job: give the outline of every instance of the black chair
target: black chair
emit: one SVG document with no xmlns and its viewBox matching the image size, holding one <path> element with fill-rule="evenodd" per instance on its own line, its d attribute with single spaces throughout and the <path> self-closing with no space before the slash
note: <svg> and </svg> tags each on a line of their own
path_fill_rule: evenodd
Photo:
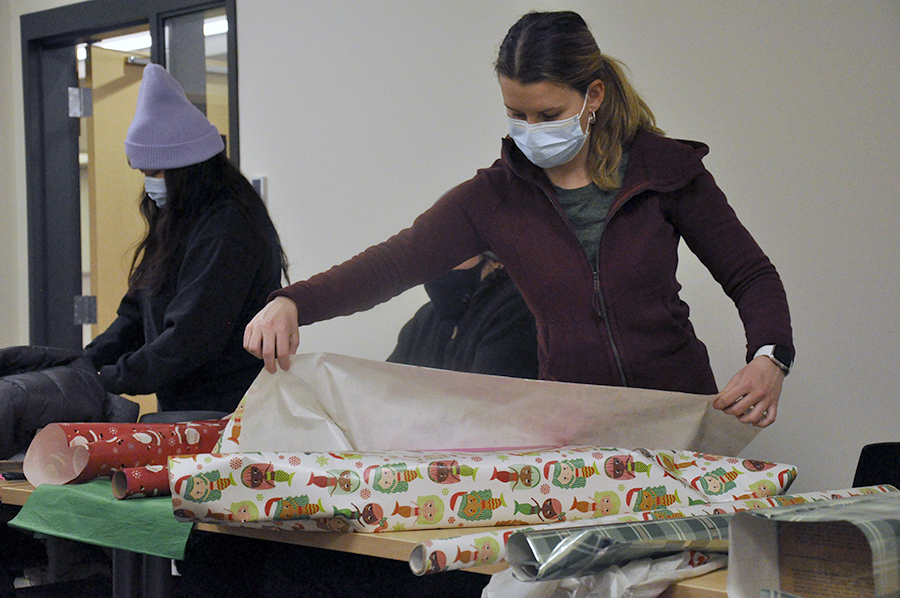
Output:
<svg viewBox="0 0 900 598">
<path fill-rule="evenodd" d="M 900 442 L 884 442 L 866 445 L 862 448 L 853 482 L 853 487 L 887 484 L 900 488 Z"/>
<path fill-rule="evenodd" d="M 193 411 L 161 411 L 142 415 L 139 420 L 139 423 L 177 423 L 195 421 L 220 419 L 230 414 L 226 412 L 202 410 L 195 410 Z"/>
<path fill-rule="evenodd" d="M 172 575 L 170 559 L 152 555 L 140 554 L 122 549 L 112 549 L 112 595 L 116 598 L 130 598 L 134 597 L 151 598 L 166 598 L 172 594 L 174 581 Z M 230 414 L 218 411 L 195 410 L 193 411 L 163 411 L 145 414 L 139 418 L 139 423 L 174 423 L 220 419 Z"/>
</svg>

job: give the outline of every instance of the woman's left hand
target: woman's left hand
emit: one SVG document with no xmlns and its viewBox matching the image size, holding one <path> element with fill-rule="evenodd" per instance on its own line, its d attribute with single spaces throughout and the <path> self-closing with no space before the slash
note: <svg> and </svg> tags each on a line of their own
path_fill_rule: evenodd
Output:
<svg viewBox="0 0 900 598">
<path fill-rule="evenodd" d="M 775 421 L 777 413 L 777 406 L 785 376 L 781 369 L 767 356 L 758 356 L 736 374 L 728 383 L 713 402 L 714 407 L 728 414 L 736 416 L 742 423 L 750 423 L 759 427 L 766 427 Z"/>
</svg>

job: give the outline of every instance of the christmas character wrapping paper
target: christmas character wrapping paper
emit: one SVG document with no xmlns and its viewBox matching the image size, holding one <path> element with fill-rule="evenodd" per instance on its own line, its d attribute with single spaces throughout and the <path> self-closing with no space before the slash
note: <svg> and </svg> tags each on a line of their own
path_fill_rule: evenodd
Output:
<svg viewBox="0 0 900 598">
<path fill-rule="evenodd" d="M 412 451 L 370 452 L 272 452 L 212 453 L 170 457 L 168 467 L 174 514 L 181 520 L 266 525 L 290 529 L 375 532 L 438 528 L 528 525 L 596 519 L 613 515 L 629 516 L 637 519 L 669 516 L 680 508 L 783 494 L 796 475 L 795 467 L 687 451 L 580 447 L 527 451 L 422 452 Z"/>
<path fill-rule="evenodd" d="M 231 415 L 225 418 L 225 426 L 215 446 L 211 452 L 218 453 L 240 452 L 240 439 L 244 409 L 246 398 L 246 394 L 235 410 Z"/>
<path fill-rule="evenodd" d="M 132 498 L 143 498 L 169 494 L 169 488 L 167 466 L 154 464 L 140 467 L 127 467 L 114 471 L 111 477 L 111 489 L 114 496 L 119 499 Z"/>
</svg>

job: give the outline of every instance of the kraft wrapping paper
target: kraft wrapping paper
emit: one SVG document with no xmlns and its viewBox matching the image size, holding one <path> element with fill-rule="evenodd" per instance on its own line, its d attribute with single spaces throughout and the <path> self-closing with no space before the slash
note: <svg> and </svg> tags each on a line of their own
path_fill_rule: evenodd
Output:
<svg viewBox="0 0 900 598">
<path fill-rule="evenodd" d="M 530 380 L 447 371 L 375 361 L 325 353 L 293 355 L 290 369 L 271 374 L 263 370 L 252 384 L 214 452 L 261 451 L 440 451 L 581 446 L 662 447 L 724 455 L 739 454 L 760 430 L 712 408 L 710 396 L 640 389 Z"/>
<path fill-rule="evenodd" d="M 649 540 L 675 540 L 694 543 L 685 546 L 703 551 L 727 551 L 727 525 L 715 527 L 722 535 L 695 537 L 676 528 L 667 536 L 654 535 L 641 529 L 642 522 L 701 517 L 726 517 L 745 510 L 793 505 L 895 491 L 891 486 L 868 487 L 740 499 L 722 502 L 717 501 L 681 507 L 663 512 L 625 513 L 588 520 L 550 524 L 503 531 L 482 530 L 478 533 L 421 542 L 410 553 L 410 568 L 418 575 L 434 573 L 508 561 L 518 579 L 534 580 L 588 575 L 607 567 L 609 562 L 595 556 L 577 561 L 579 542 L 591 542 L 590 534 L 621 540 L 630 535 Z M 621 533 L 617 528 L 631 528 L 631 534 Z M 713 528 L 707 525 L 705 531 Z"/>
<path fill-rule="evenodd" d="M 168 466 L 174 512 L 180 520 L 250 524 L 281 523 L 290 529 L 374 532 L 437 528 L 531 525 L 629 514 L 632 519 L 668 516 L 680 507 L 782 494 L 797 474 L 793 466 L 681 451 L 584 447 L 565 447 L 560 449 L 523 452 L 484 451 L 447 453 L 406 451 L 386 452 L 278 452 L 207 454 L 170 457 Z"/>
<path fill-rule="evenodd" d="M 115 470 L 153 465 L 165 466 L 170 455 L 209 452 L 217 443 L 228 420 L 215 420 L 181 423 L 140 424 L 136 423 L 52 423 L 40 430 L 29 446 L 23 464 L 23 471 L 31 485 L 78 483 L 112 475 Z M 167 478 L 163 487 L 167 490 Z"/>
</svg>

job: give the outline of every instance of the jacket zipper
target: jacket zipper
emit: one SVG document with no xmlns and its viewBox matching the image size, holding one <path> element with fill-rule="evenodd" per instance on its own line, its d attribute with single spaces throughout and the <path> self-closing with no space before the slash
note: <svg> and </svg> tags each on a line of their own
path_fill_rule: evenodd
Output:
<svg viewBox="0 0 900 598">
<path fill-rule="evenodd" d="M 613 334 L 606 311 L 605 301 L 601 291 L 599 273 L 598 271 L 593 271 L 594 295 L 594 306 L 595 310 L 603 322 L 614 357 L 620 378 L 623 386 L 627 387 L 628 385 L 620 355 Z"/>
<path fill-rule="evenodd" d="M 603 232 L 599 241 L 597 251 L 597 270 L 592 269 L 594 288 L 594 307 L 604 324 L 623 387 L 629 387 L 620 354 L 610 324 L 604 297 L 601 286 L 599 270 L 600 264 L 600 246 L 602 242 Z M 629 200 L 643 190 L 643 186 L 639 186 L 626 193 L 620 201 L 614 203 L 606 217 L 606 224 L 604 228 L 604 232 L 614 214 Z"/>
<path fill-rule="evenodd" d="M 629 386 L 624 372 L 624 368 L 618 348 L 607 315 L 605 303 L 600 284 L 599 269 L 599 244 L 598 246 L 598 271 L 594 270 L 589 261 L 587 255 L 584 256 L 592 273 L 593 283 L 593 304 L 595 311 L 602 320 L 613 355 L 623 388 Z M 572 227 L 561 208 L 553 201 L 552 196 L 542 185 L 532 182 L 544 192 L 551 204 L 566 224 L 573 236 L 577 237 Z M 616 206 L 616 210 L 637 193 L 633 192 Z M 612 208 L 607 216 L 607 225 L 614 212 Z"/>
<path fill-rule="evenodd" d="M 593 304 L 595 311 L 603 322 L 623 387 L 628 387 L 623 364 L 609 321 L 600 282 L 599 271 L 600 258 L 599 253 L 600 249 L 598 243 L 597 270 L 592 267 L 586 254 L 585 258 L 592 273 L 593 283 Z M 511 170 L 515 175 L 529 182 L 542 190 L 553 208 L 566 224 L 573 236 L 577 236 L 561 208 L 553 201 L 551 193 L 535 180 L 522 174 L 508 162 Z M 611 218 L 623 205 L 633 197 L 650 187 L 649 183 L 644 183 L 635 187 L 625 194 L 622 199 L 611 207 L 606 219 L 607 227 Z"/>
</svg>

